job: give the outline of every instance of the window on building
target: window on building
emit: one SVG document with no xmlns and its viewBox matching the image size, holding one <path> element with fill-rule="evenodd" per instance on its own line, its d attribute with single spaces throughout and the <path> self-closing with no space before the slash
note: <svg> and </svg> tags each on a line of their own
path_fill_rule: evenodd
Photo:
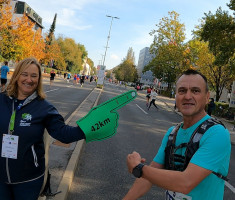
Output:
<svg viewBox="0 0 235 200">
<path fill-rule="evenodd" d="M 24 10 L 25 2 L 21 2 L 20 1 L 16 2 L 14 11 L 15 11 L 16 14 L 23 14 L 24 12 Z"/>
</svg>

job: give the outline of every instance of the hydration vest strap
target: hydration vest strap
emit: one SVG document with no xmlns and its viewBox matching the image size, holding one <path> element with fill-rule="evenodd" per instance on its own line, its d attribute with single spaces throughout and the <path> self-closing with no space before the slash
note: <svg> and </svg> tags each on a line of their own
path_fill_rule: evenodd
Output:
<svg viewBox="0 0 235 200">
<path fill-rule="evenodd" d="M 217 173 L 213 171 L 212 173 L 214 174 L 219 178 L 223 179 L 223 180 L 228 182 L 229 180 L 227 177 L 226 175 L 226 177 L 219 173 Z"/>
<path fill-rule="evenodd" d="M 199 147 L 199 143 L 201 138 L 206 131 L 211 127 L 216 124 L 220 124 L 226 128 L 222 122 L 214 118 L 210 118 L 200 124 L 193 133 L 188 143 L 183 143 L 176 147 L 175 148 L 175 144 L 177 133 L 182 123 L 178 124 L 172 131 L 169 136 L 169 137 L 165 151 L 165 154 L 167 148 L 171 147 L 170 151 L 166 152 L 170 154 L 171 155 L 167 155 L 170 159 L 168 160 L 164 159 L 169 163 L 165 163 L 166 169 L 183 171 L 187 166 L 190 160 Z M 182 155 L 175 154 L 176 150 L 177 150 L 184 147 L 186 147 L 185 156 L 180 156 Z M 222 180 L 228 181 L 229 179 L 221 174 L 216 172 L 211 172 L 214 174 L 219 178 L 224 179 Z M 177 162 L 184 163 L 184 166 L 181 167 L 174 164 L 176 163 L 173 162 Z M 187 156 L 188 152 L 192 153 Z"/>
</svg>

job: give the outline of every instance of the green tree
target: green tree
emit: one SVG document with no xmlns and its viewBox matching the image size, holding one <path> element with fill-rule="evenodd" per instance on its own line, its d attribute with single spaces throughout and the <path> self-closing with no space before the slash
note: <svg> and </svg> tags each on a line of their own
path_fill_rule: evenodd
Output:
<svg viewBox="0 0 235 200">
<path fill-rule="evenodd" d="M 133 50 L 134 49 L 130 47 L 128 50 L 127 55 L 123 60 L 121 64 L 120 64 L 114 69 L 113 73 L 115 74 L 115 78 L 120 81 L 131 82 L 136 82 L 136 81 L 138 78 L 137 70 L 135 64 L 135 58 Z"/>
<path fill-rule="evenodd" d="M 201 40 L 208 42 L 208 46 L 210 51 L 214 56 L 213 69 L 214 69 L 213 73 L 210 73 L 211 79 L 214 79 L 214 82 L 211 82 L 213 88 L 216 93 L 216 100 L 218 101 L 221 95 L 224 88 L 229 86 L 234 78 L 235 78 L 233 73 L 235 48 L 234 49 L 235 41 L 235 22 L 233 17 L 229 15 L 227 11 L 223 11 L 219 7 L 214 15 L 210 12 L 203 17 L 204 22 L 201 26 L 200 34 Z M 233 5 L 235 1 L 231 1 L 231 5 Z"/>
<path fill-rule="evenodd" d="M 58 44 L 59 45 L 63 56 L 65 60 L 66 66 L 66 70 L 70 71 L 74 73 L 76 72 L 76 73 L 80 72 L 81 69 L 82 71 L 82 64 L 83 62 L 82 57 L 82 53 L 78 46 L 73 39 L 69 38 L 65 38 L 65 40 L 63 37 L 59 37 L 57 40 Z"/>
<path fill-rule="evenodd" d="M 154 37 L 153 42 L 150 47 L 150 52 L 154 54 L 155 58 L 149 63 L 149 65 L 144 68 L 144 71 L 151 70 L 157 78 L 162 78 L 162 80 L 168 83 L 168 90 L 172 89 L 171 88 L 172 82 L 175 82 L 176 76 L 183 69 L 181 69 L 183 61 L 183 52 L 186 47 L 184 46 L 185 34 L 185 28 L 184 24 L 179 22 L 179 14 L 174 11 L 168 13 L 170 17 L 163 17 L 158 24 L 156 24 L 157 29 L 151 30 L 150 35 Z"/>
<path fill-rule="evenodd" d="M 88 56 L 88 52 L 86 50 L 85 46 L 79 43 L 78 46 L 78 47 L 82 53 L 82 59 L 84 59 Z"/>
<path fill-rule="evenodd" d="M 57 12 L 54 17 L 53 22 L 50 28 L 49 33 L 47 37 L 46 43 L 47 45 L 51 45 L 51 44 L 54 39 L 54 35 L 56 24 Z"/>
<path fill-rule="evenodd" d="M 234 11 L 235 11 L 235 0 L 230 0 L 230 2 L 231 3 L 227 4 L 230 9 Z"/>
<path fill-rule="evenodd" d="M 19 45 L 18 47 L 15 43 L 16 37 L 15 32 L 12 28 L 16 25 L 15 21 L 12 20 L 12 16 L 13 16 L 11 11 L 12 9 L 12 7 L 10 3 L 10 0 L 1 0 L 0 3 L 0 36 L 1 40 L 0 45 L 0 56 L 1 60 L 15 60 L 17 53 L 19 50 Z"/>
</svg>

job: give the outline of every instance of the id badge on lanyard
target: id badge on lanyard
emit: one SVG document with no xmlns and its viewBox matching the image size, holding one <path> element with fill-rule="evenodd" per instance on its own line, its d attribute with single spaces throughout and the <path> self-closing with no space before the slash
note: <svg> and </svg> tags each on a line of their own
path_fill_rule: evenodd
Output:
<svg viewBox="0 0 235 200">
<path fill-rule="evenodd" d="M 7 134 L 3 134 L 2 144 L 2 148 L 1 155 L 3 157 L 15 159 L 17 159 L 18 145 L 18 143 L 19 137 L 14 135 Z"/>
<path fill-rule="evenodd" d="M 2 143 L 1 156 L 6 158 L 17 159 L 18 147 L 19 136 L 13 135 L 12 134 L 14 131 L 15 117 L 17 109 L 18 111 L 22 106 L 22 104 L 19 104 L 16 110 L 13 111 L 12 115 L 10 119 L 10 133 L 8 134 L 3 134 Z M 14 110 L 14 105 L 13 104 L 13 108 Z"/>
<path fill-rule="evenodd" d="M 165 198 L 166 196 L 165 200 L 192 200 L 192 197 L 185 195 L 181 193 L 171 191 L 167 190 L 165 193 Z"/>
</svg>

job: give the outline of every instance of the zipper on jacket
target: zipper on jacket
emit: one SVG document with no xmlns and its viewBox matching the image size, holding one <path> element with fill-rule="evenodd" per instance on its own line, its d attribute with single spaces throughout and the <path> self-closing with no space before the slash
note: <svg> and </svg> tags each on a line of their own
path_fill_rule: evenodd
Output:
<svg viewBox="0 0 235 200">
<path fill-rule="evenodd" d="M 31 146 L 31 147 L 34 159 L 34 163 L 37 168 L 39 165 L 37 161 L 37 157 L 36 153 L 34 149 L 34 145 Z"/>
<path fill-rule="evenodd" d="M 7 157 L 6 160 L 6 171 L 7 175 L 8 183 L 11 183 L 10 174 L 9 170 L 9 166 L 8 161 L 9 161 Z M 10 130 L 10 124 L 9 122 L 8 133 L 8 134 L 12 135 L 12 132 Z M 13 98 L 12 109 L 12 114 L 14 111 L 14 100 Z"/>
<path fill-rule="evenodd" d="M 8 181 L 8 183 L 11 183 L 10 175 L 9 171 L 8 162 L 8 158 L 6 158 L 6 169 Z"/>
</svg>

